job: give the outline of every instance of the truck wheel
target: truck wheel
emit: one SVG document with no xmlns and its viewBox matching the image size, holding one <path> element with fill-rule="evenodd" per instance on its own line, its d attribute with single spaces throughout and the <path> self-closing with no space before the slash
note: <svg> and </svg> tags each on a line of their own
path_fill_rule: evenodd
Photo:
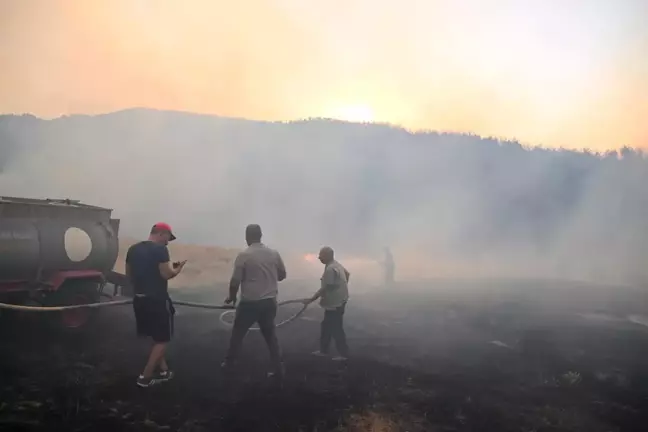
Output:
<svg viewBox="0 0 648 432">
<path fill-rule="evenodd" d="M 66 282 L 54 293 L 50 296 L 49 301 L 52 306 L 64 306 L 95 303 L 100 302 L 99 283 L 95 281 L 81 280 L 71 280 Z M 61 312 L 57 314 L 60 326 L 66 329 L 79 329 L 84 327 L 92 321 L 96 315 L 98 309 L 81 308 Z"/>
</svg>

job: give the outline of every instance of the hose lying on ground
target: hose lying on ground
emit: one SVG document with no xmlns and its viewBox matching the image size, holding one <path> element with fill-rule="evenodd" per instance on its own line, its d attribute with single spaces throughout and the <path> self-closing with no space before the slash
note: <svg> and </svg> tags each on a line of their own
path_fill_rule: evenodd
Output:
<svg viewBox="0 0 648 432">
<path fill-rule="evenodd" d="M 40 306 L 29 306 L 10 304 L 0 303 L 0 309 L 14 310 L 28 312 L 57 312 L 71 310 L 75 309 L 90 308 L 90 309 L 95 308 L 132 304 L 133 300 L 131 298 L 126 300 L 120 300 L 87 304 L 63 306 L 42 307 Z"/>
<path fill-rule="evenodd" d="M 113 306 L 118 306 L 132 304 L 133 299 L 126 299 L 124 300 L 116 300 L 105 302 L 75 305 L 46 307 L 36 306 L 28 306 L 0 303 L 0 309 L 13 310 L 27 312 L 60 312 L 70 310 L 86 308 L 97 308 Z M 232 324 L 224 320 L 225 315 L 229 313 L 234 313 L 236 307 L 232 305 L 211 304 L 180 301 L 173 300 L 173 304 L 183 306 L 207 309 L 227 310 L 220 315 L 220 322 L 231 328 Z M 309 305 L 303 305 L 303 307 L 295 314 L 289 318 L 276 324 L 276 328 L 282 326 L 298 318 L 306 309 Z M 290 304 L 303 303 L 302 300 L 290 300 L 279 302 L 278 306 Z M 254 327 L 249 330 L 259 330 L 259 327 Z"/>
<path fill-rule="evenodd" d="M 307 309 L 308 305 L 303 303 L 303 300 L 299 299 L 297 300 L 291 300 L 279 302 L 277 305 L 278 307 L 289 304 L 302 304 L 302 308 L 298 312 L 286 319 L 280 322 L 275 324 L 275 327 L 280 327 L 296 319 Z M 221 323 L 227 327 L 232 327 L 234 323 L 229 322 L 224 319 L 226 315 L 235 313 L 235 310 L 227 310 L 220 314 L 219 318 Z M 261 329 L 257 326 L 251 328 L 248 330 L 254 331 L 258 331 Z"/>
<path fill-rule="evenodd" d="M 32 312 L 54 312 L 63 311 L 86 308 L 97 308 L 104 307 L 125 305 L 133 303 L 133 299 L 126 299 L 124 300 L 119 300 L 104 302 L 85 304 L 62 306 L 53 306 L 49 307 L 29 306 L 19 305 L 0 303 L 0 309 L 5 309 Z M 173 301 L 173 305 L 177 305 L 208 309 L 235 309 L 235 306 L 229 305 L 222 305 L 198 303 L 181 301 Z"/>
</svg>

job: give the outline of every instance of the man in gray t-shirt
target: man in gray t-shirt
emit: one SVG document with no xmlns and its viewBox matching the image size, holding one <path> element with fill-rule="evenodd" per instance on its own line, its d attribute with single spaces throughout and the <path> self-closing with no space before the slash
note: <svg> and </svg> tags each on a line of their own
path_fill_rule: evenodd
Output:
<svg viewBox="0 0 648 432">
<path fill-rule="evenodd" d="M 262 234 L 260 226 L 253 224 L 246 227 L 245 235 L 248 248 L 239 254 L 235 260 L 233 274 L 231 278 L 228 298 L 224 301 L 228 304 L 236 303 L 237 295 L 240 285 L 241 295 L 241 300 L 238 306 L 230 340 L 230 344 L 224 367 L 231 365 L 237 358 L 244 338 L 250 328 L 254 323 L 258 323 L 261 332 L 268 346 L 274 369 L 274 375 L 278 378 L 283 378 L 283 369 L 280 350 L 275 330 L 275 320 L 277 309 L 278 282 L 286 279 L 286 270 L 280 254 L 275 250 L 267 247 L 261 242 Z"/>
<path fill-rule="evenodd" d="M 343 326 L 343 317 L 349 296 L 348 289 L 348 282 L 350 274 L 341 264 L 334 259 L 334 250 L 329 247 L 324 247 L 320 250 L 319 259 L 325 266 L 321 281 L 321 287 L 312 298 L 304 300 L 304 304 L 309 304 L 320 298 L 320 306 L 325 309 L 324 319 L 321 324 L 320 349 L 312 354 L 323 356 L 328 355 L 329 348 L 332 338 L 335 342 L 339 356 L 332 358 L 336 360 L 346 360 L 348 356 L 348 349 L 345 332 Z"/>
</svg>

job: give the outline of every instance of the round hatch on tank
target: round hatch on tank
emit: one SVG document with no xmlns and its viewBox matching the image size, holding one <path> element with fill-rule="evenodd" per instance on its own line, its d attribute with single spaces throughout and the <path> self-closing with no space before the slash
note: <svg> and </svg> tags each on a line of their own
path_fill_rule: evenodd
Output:
<svg viewBox="0 0 648 432">
<path fill-rule="evenodd" d="M 66 230 L 64 238 L 64 244 L 66 253 L 70 261 L 77 262 L 84 261 L 90 254 L 92 250 L 92 240 L 86 231 L 76 227 L 71 227 Z"/>
</svg>

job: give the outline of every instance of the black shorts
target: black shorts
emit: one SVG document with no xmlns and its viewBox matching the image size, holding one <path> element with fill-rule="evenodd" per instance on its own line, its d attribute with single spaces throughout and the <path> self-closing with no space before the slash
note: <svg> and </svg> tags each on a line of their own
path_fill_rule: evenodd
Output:
<svg viewBox="0 0 648 432">
<path fill-rule="evenodd" d="M 175 310 L 170 299 L 150 297 L 140 297 L 136 296 L 133 301 L 133 305 L 136 321 L 136 327 L 138 336 L 147 337 L 151 337 L 154 342 L 161 343 L 169 342 L 173 334 L 174 326 L 174 318 Z"/>
</svg>

